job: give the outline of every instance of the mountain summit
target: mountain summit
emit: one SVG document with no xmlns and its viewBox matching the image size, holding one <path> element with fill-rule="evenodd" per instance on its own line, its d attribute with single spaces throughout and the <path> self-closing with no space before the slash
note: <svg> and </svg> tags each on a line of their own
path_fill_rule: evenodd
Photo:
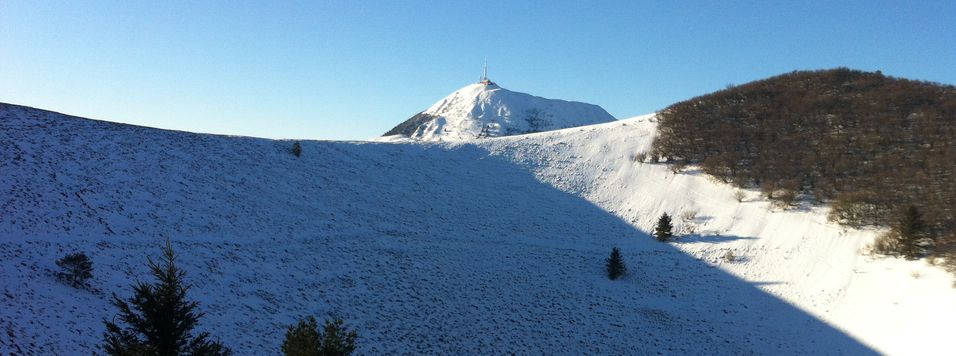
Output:
<svg viewBox="0 0 956 356">
<path fill-rule="evenodd" d="M 419 140 L 432 141 L 458 141 L 545 131 L 614 121 L 616 119 L 599 106 L 591 104 L 544 98 L 505 89 L 484 78 L 481 82 L 466 86 L 452 93 L 439 101 L 426 110 L 417 114 L 390 130 L 384 136 L 399 135 Z"/>
</svg>

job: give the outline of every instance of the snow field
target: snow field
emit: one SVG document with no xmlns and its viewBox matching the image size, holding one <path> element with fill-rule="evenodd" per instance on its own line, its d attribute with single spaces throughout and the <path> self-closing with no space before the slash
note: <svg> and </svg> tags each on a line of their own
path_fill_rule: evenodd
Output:
<svg viewBox="0 0 956 356">
<path fill-rule="evenodd" d="M 132 281 L 145 277 L 145 255 L 157 254 L 164 238 L 171 238 L 205 316 L 200 324 L 240 354 L 276 354 L 286 326 L 302 316 L 338 313 L 360 332 L 361 354 L 480 354 L 512 352 L 562 354 L 863 354 L 875 352 L 904 353 L 908 335 L 933 332 L 928 312 L 945 316 L 955 308 L 940 304 L 951 297 L 948 276 L 909 261 L 871 261 L 857 252 L 875 232 L 846 230 L 826 223 L 820 208 L 771 213 L 754 192 L 743 204 L 733 199 L 734 189 L 691 171 L 674 175 L 666 166 L 634 162 L 631 155 L 649 147 L 655 128 L 652 116 L 587 127 L 468 143 L 434 144 L 302 141 L 303 155 L 297 159 L 288 152 L 292 142 L 174 132 L 87 120 L 13 105 L 0 105 L 0 289 L 0 353 L 47 354 L 88 353 L 102 340 L 102 319 L 115 314 L 107 299 L 111 292 L 127 297 Z M 78 291 L 53 279 L 54 260 L 73 250 L 87 251 L 94 263 L 93 291 Z M 645 233 L 663 210 L 673 213 L 678 231 L 694 232 L 671 245 L 656 242 Z M 621 246 L 631 274 L 614 283 L 603 276 L 603 263 L 612 246 Z M 722 261 L 728 249 L 739 255 L 737 262 Z M 695 218 L 682 221 L 680 211 L 697 210 Z M 901 325 L 917 328 L 906 335 L 895 331 Z M 886 303 L 897 302 L 897 311 L 885 312 Z M 924 350 L 941 350 L 940 345 L 928 343 Z M 916 280 L 910 269 L 924 271 Z"/>
<path fill-rule="evenodd" d="M 478 143 L 494 154 L 517 163 L 532 172 L 542 181 L 572 194 L 582 197 L 645 232 L 651 232 L 659 216 L 666 211 L 673 217 L 676 231 L 684 235 L 672 244 L 697 260 L 713 265 L 751 283 L 846 332 L 882 352 L 892 354 L 939 354 L 948 348 L 945 321 L 956 320 L 956 294 L 952 276 L 926 262 L 879 258 L 867 255 L 867 247 L 882 230 L 876 229 L 849 229 L 826 221 L 828 208 L 804 203 L 796 209 L 784 210 L 774 207 L 756 191 L 743 190 L 745 197 L 741 203 L 734 197 L 738 189 L 703 174 L 693 166 L 675 175 L 668 165 L 636 162 L 633 157 L 638 153 L 650 151 L 657 126 L 655 116 L 651 114 L 611 123 L 522 136 L 488 140 Z M 736 256 L 735 262 L 723 260 L 729 250 Z M 681 216 L 692 211 L 690 220 Z"/>
</svg>

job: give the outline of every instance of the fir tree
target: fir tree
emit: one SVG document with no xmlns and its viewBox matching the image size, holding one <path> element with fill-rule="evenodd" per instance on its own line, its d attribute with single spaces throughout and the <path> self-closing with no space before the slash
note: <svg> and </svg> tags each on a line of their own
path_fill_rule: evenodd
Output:
<svg viewBox="0 0 956 356">
<path fill-rule="evenodd" d="M 183 280 L 185 273 L 175 265 L 175 256 L 170 243 L 167 239 L 159 264 L 154 262 L 151 258 L 147 258 L 151 273 L 158 280 L 153 284 L 138 282 L 133 286 L 134 295 L 128 302 L 121 299 L 114 293 L 112 302 L 120 311 L 118 317 L 120 324 L 114 323 L 116 316 L 112 321 L 104 320 L 106 327 L 104 350 L 110 355 L 159 355 L 163 356 L 186 355 L 230 355 L 231 351 L 219 342 L 209 340 L 210 336 L 206 331 L 193 336 L 191 332 L 203 314 L 196 311 L 197 303 L 186 300 L 186 293 L 189 287 Z"/>
<path fill-rule="evenodd" d="M 56 264 L 63 270 L 57 274 L 59 278 L 71 284 L 72 286 L 77 287 L 85 285 L 87 280 L 92 277 L 92 263 L 86 254 L 82 252 L 78 252 L 69 254 L 56 261 Z"/>
<path fill-rule="evenodd" d="M 314 317 L 310 316 L 301 320 L 295 325 L 289 326 L 281 350 L 285 356 L 308 356 L 319 355 L 320 338 L 317 328 L 317 322 Z"/>
<path fill-rule="evenodd" d="M 672 230 L 673 229 L 671 217 L 665 212 L 659 219 L 656 227 L 654 231 L 654 236 L 660 241 L 667 241 L 673 237 Z"/>
<path fill-rule="evenodd" d="M 344 324 L 343 320 L 339 318 L 332 320 L 325 320 L 324 332 L 319 335 L 323 340 L 321 349 L 322 355 L 329 356 L 344 356 L 351 355 L 354 351 L 356 347 L 355 342 L 357 338 L 357 332 L 353 330 L 349 330 Z"/>
<path fill-rule="evenodd" d="M 920 257 L 923 251 L 919 245 L 924 235 L 925 224 L 922 219 L 922 215 L 915 206 L 909 206 L 903 213 L 897 223 L 896 232 L 898 236 L 900 253 L 905 257 L 909 259 L 916 259 Z"/>
<path fill-rule="evenodd" d="M 616 247 L 613 247 L 610 256 L 606 260 L 606 268 L 607 274 L 609 279 L 614 280 L 625 274 L 627 270 L 620 252 L 620 249 Z"/>
<path fill-rule="evenodd" d="M 352 354 L 356 347 L 357 332 L 346 327 L 341 318 L 326 319 L 323 330 L 319 331 L 316 319 L 311 316 L 301 320 L 295 325 L 289 326 L 281 349 L 284 355 L 289 356 L 343 356 Z"/>
<path fill-rule="evenodd" d="M 295 141 L 292 146 L 292 152 L 296 157 L 300 157 L 302 153 L 302 150 L 301 145 L 299 141 Z"/>
</svg>

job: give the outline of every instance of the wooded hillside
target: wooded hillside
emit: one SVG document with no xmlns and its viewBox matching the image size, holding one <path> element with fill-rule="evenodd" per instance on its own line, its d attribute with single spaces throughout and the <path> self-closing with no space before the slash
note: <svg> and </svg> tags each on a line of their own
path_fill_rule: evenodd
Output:
<svg viewBox="0 0 956 356">
<path fill-rule="evenodd" d="M 833 220 L 855 225 L 870 224 L 893 226 L 901 211 L 911 205 L 918 208 L 926 222 L 927 235 L 935 239 L 936 251 L 943 251 L 956 240 L 956 174 L 956 86 L 895 78 L 876 73 L 839 68 L 819 71 L 798 71 L 734 87 L 674 104 L 660 113 L 659 135 L 654 144 L 654 156 L 674 162 L 699 164 L 706 173 L 740 186 L 759 187 L 771 198 L 787 204 L 801 198 L 834 204 Z"/>
</svg>

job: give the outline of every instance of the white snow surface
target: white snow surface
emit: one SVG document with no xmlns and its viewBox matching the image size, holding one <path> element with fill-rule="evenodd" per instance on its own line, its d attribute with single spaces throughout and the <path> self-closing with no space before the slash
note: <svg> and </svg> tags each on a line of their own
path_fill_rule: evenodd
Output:
<svg viewBox="0 0 956 356">
<path fill-rule="evenodd" d="M 83 119 L 15 105 L 0 105 L 0 354 L 86 354 L 97 351 L 104 330 L 102 319 L 114 316 L 110 293 L 128 297 L 134 280 L 147 280 L 145 255 L 157 255 L 165 238 L 171 238 L 203 315 L 199 325 L 242 355 L 277 354 L 285 327 L 304 315 L 340 315 L 359 332 L 360 354 L 873 354 L 946 354 L 949 321 L 956 320 L 956 297 L 951 276 L 923 262 L 873 258 L 861 253 L 879 231 L 847 229 L 827 222 L 825 207 L 806 206 L 788 211 L 775 210 L 754 191 L 739 203 L 732 188 L 692 169 L 675 174 L 666 165 L 636 162 L 633 155 L 648 150 L 656 130 L 654 115 L 558 131 L 457 143 L 303 141 L 300 159 L 290 153 L 291 142 L 177 132 Z M 74 251 L 85 251 L 95 264 L 89 289 L 74 289 L 54 279 L 55 259 Z M 673 214 L 679 237 L 674 243 L 659 243 L 647 234 L 662 212 Z M 630 272 L 622 280 L 608 281 L 602 267 L 612 246 L 621 247 Z"/>
<path fill-rule="evenodd" d="M 599 106 L 585 103 L 544 98 L 505 89 L 493 83 L 476 83 L 457 90 L 429 107 L 423 114 L 430 115 L 432 119 L 421 125 L 410 138 L 427 141 L 453 141 L 472 140 L 480 136 L 485 129 L 485 136 L 502 136 L 567 128 L 614 121 L 616 119 Z"/>
</svg>

